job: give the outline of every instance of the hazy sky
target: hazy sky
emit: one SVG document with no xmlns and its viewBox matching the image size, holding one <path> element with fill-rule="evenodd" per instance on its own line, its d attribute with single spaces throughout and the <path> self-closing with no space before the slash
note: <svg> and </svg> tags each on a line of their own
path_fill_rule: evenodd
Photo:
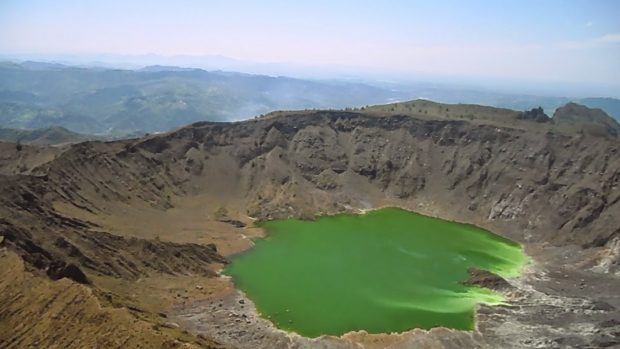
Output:
<svg viewBox="0 0 620 349">
<path fill-rule="evenodd" d="M 0 54 L 98 54 L 219 55 L 252 62 L 342 66 L 377 72 L 489 78 L 580 82 L 612 86 L 620 86 L 620 0 L 583 1 L 579 0 L 457 1 L 369 0 L 347 1 L 285 1 L 271 0 L 251 1 L 229 0 L 214 1 L 182 0 L 173 1 L 87 0 L 64 1 L 0 0 Z"/>
</svg>

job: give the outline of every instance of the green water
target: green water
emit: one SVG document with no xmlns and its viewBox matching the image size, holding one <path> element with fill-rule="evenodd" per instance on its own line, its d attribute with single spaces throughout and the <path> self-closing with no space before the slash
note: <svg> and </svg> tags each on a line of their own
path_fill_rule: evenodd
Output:
<svg viewBox="0 0 620 349">
<path fill-rule="evenodd" d="M 414 328 L 430 328 L 440 326 L 458 329 L 472 329 L 474 324 L 474 304 L 479 303 L 497 304 L 502 302 L 501 296 L 487 289 L 463 286 L 460 282 L 468 278 L 467 268 L 472 266 L 494 272 L 505 277 L 517 275 L 526 258 L 519 245 L 475 226 L 451 222 L 422 215 L 395 208 L 387 208 L 360 215 L 340 215 L 323 217 L 311 222 L 294 219 L 268 221 L 261 224 L 269 233 L 265 239 L 258 240 L 255 247 L 235 257 L 225 271 L 256 305 L 260 313 L 281 328 L 312 338 L 324 334 L 339 335 L 354 330 L 365 330 L 370 333 L 399 332 Z"/>
</svg>

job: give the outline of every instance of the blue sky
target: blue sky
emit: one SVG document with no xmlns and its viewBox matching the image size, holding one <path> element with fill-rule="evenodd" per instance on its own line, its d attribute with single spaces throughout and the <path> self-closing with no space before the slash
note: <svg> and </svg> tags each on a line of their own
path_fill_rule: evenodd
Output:
<svg viewBox="0 0 620 349">
<path fill-rule="evenodd" d="M 280 1 L 274 0 L 252 1 L 227 0 L 215 1 L 182 0 L 178 1 L 81 0 L 70 1 L 2 0 L 0 6 L 0 54 L 97 54 L 140 55 L 150 53 L 165 56 L 185 55 L 198 56 L 220 55 L 248 62 L 287 64 L 305 66 L 324 66 L 396 76 L 444 76 L 580 83 L 617 88 L 620 84 L 620 1 L 609 0 L 485 1 L 336 1 Z"/>
</svg>

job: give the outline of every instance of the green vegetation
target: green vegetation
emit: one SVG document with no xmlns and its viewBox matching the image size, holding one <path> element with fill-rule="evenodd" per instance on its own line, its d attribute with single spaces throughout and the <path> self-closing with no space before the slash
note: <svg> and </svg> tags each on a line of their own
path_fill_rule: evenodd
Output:
<svg viewBox="0 0 620 349">
<path fill-rule="evenodd" d="M 371 333 L 403 331 L 413 328 L 430 328 L 438 326 L 469 330 L 473 328 L 475 303 L 497 304 L 502 302 L 501 296 L 487 289 L 466 286 L 461 283 L 468 278 L 468 267 L 474 267 L 491 271 L 505 277 L 516 276 L 527 259 L 519 245 L 477 227 L 429 217 L 395 208 L 387 208 L 360 215 L 342 215 L 322 217 L 314 221 L 305 221 L 294 219 L 269 221 L 261 224 L 270 234 L 264 239 L 257 241 L 254 248 L 235 257 L 225 273 L 233 277 L 235 284 L 255 302 L 259 311 L 281 328 L 312 337 L 324 334 L 338 335 L 355 330 L 365 330 Z"/>
<path fill-rule="evenodd" d="M 368 103 L 383 103 L 395 96 L 405 98 L 404 94 L 395 93 L 389 90 L 355 83 L 346 83 L 346 88 L 339 82 L 319 82 L 289 78 L 220 72 L 210 72 L 198 69 L 180 69 L 160 67 L 153 67 L 140 70 L 128 70 L 93 68 L 81 68 L 32 62 L 17 63 L 0 63 L 0 128 L 27 128 L 31 129 L 61 126 L 75 132 L 90 134 L 122 135 L 131 133 L 164 131 L 198 121 L 227 121 L 244 119 L 275 110 L 315 108 L 340 108 Z"/>
</svg>

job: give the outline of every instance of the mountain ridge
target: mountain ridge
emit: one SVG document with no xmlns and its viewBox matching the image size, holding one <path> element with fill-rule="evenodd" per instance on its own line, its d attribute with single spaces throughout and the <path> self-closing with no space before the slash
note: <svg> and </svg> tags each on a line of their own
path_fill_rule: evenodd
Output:
<svg viewBox="0 0 620 349">
<path fill-rule="evenodd" d="M 0 141 L 29 144 L 48 145 L 56 145 L 70 143 L 75 143 L 87 140 L 94 140 L 98 138 L 94 136 L 81 134 L 70 131 L 61 126 L 53 126 L 41 129 L 16 129 L 0 128 Z"/>
<path fill-rule="evenodd" d="M 247 119 L 276 110 L 323 109 L 339 109 L 409 100 L 421 96 L 448 103 L 470 103 L 521 110 L 527 110 L 541 106 L 551 116 L 557 107 L 572 101 L 603 107 L 613 118 L 620 119 L 618 112 L 619 101 L 614 99 L 548 97 L 492 92 L 425 83 L 402 84 L 366 81 L 313 80 L 178 67 L 152 66 L 137 70 L 67 66 L 59 64 L 32 62 L 0 62 L 0 127 L 37 129 L 53 126 L 61 126 L 73 132 L 115 137 L 130 134 L 166 131 L 192 122 L 204 120 L 227 121 Z"/>
</svg>

